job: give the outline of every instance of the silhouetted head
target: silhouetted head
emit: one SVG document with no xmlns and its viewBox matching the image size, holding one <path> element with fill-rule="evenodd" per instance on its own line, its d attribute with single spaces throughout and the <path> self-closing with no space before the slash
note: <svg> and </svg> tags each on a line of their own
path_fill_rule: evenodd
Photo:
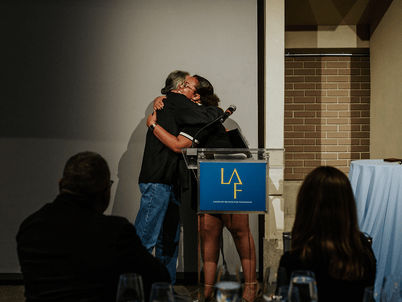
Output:
<svg viewBox="0 0 402 302">
<path fill-rule="evenodd" d="M 59 187 L 60 193 L 72 194 L 84 199 L 92 201 L 95 208 L 99 210 L 106 210 L 110 199 L 110 188 L 111 184 L 110 177 L 110 171 L 106 160 L 99 154 L 87 151 L 76 154 L 69 159 L 64 167 L 63 176 L 59 183 Z"/>
</svg>

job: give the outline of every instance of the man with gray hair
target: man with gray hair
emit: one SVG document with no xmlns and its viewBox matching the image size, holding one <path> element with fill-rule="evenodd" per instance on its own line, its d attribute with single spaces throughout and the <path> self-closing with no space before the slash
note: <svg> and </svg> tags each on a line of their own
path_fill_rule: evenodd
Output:
<svg viewBox="0 0 402 302">
<path fill-rule="evenodd" d="M 134 225 L 141 240 L 150 253 L 155 249 L 155 256 L 165 264 L 170 274 L 172 285 L 176 280 L 176 268 L 180 235 L 180 189 L 188 186 L 187 170 L 184 165 L 182 155 L 174 152 L 165 146 L 152 132 L 162 126 L 167 131 L 175 136 L 179 134 L 181 129 L 186 126 L 205 125 L 222 115 L 222 111 L 216 106 L 200 106 L 195 103 L 201 96 L 205 88 L 197 78 L 189 76 L 187 72 L 173 71 L 167 78 L 162 93 L 170 90 L 164 102 L 163 110 L 157 112 L 158 122 L 148 126 L 141 170 L 138 181 L 141 194 L 141 203 Z M 179 82 L 181 84 L 179 88 L 175 87 Z"/>
<path fill-rule="evenodd" d="M 172 72 L 168 75 L 168 76 L 165 81 L 165 87 L 162 88 L 161 91 L 162 94 L 166 95 L 172 91 L 176 91 L 179 85 L 183 83 L 187 77 L 191 76 L 188 72 L 184 71 L 177 70 Z"/>
<path fill-rule="evenodd" d="M 17 235 L 17 250 L 22 273 L 24 278 L 26 301 L 115 301 L 119 275 L 125 273 L 139 273 L 142 277 L 145 295 L 148 300 L 152 283 L 160 281 L 171 281 L 167 269 L 145 249 L 136 233 L 135 227 L 124 217 L 108 216 L 103 214 L 109 205 L 111 184 L 110 173 L 107 163 L 99 154 L 92 152 L 81 152 L 70 158 L 65 165 L 63 176 L 59 183 L 59 194 L 53 202 L 46 205 L 23 221 Z"/>
</svg>

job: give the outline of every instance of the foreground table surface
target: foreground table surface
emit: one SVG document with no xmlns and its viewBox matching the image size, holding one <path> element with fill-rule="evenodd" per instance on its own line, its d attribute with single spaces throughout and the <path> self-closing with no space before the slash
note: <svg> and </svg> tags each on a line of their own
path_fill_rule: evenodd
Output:
<svg viewBox="0 0 402 302">
<path fill-rule="evenodd" d="M 350 166 L 349 177 L 356 201 L 360 229 L 373 237 L 373 250 L 377 260 L 377 271 L 375 287 L 376 293 L 380 292 L 384 277 L 387 277 L 387 281 L 397 286 L 399 291 L 401 290 L 402 270 L 402 166 L 398 163 L 389 163 L 382 160 L 361 160 L 357 161 L 352 161 Z M 399 293 L 399 299 L 394 301 L 402 301 Z"/>
</svg>

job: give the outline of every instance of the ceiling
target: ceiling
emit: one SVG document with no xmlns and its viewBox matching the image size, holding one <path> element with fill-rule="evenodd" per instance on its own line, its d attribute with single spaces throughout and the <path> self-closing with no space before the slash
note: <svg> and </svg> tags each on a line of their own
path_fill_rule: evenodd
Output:
<svg viewBox="0 0 402 302">
<path fill-rule="evenodd" d="M 286 30 L 312 30 L 320 26 L 355 25 L 366 28 L 366 32 L 371 36 L 381 19 L 392 2 L 392 0 L 285 0 L 285 16 Z"/>
</svg>

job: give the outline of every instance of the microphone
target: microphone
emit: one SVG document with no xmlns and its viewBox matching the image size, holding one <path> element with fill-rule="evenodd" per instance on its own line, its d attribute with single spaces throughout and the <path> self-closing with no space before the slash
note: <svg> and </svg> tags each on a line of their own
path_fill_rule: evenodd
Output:
<svg viewBox="0 0 402 302">
<path fill-rule="evenodd" d="M 195 147 L 194 146 L 195 140 L 199 133 L 203 130 L 214 125 L 220 123 L 218 122 L 222 123 L 236 110 L 236 106 L 234 105 L 230 105 L 228 109 L 219 117 L 214 120 L 200 129 L 194 136 L 192 142 L 191 148 Z"/>
<path fill-rule="evenodd" d="M 219 120 L 222 124 L 230 115 L 232 115 L 235 110 L 236 110 L 236 106 L 234 105 L 230 105 L 229 107 L 220 118 Z"/>
</svg>

